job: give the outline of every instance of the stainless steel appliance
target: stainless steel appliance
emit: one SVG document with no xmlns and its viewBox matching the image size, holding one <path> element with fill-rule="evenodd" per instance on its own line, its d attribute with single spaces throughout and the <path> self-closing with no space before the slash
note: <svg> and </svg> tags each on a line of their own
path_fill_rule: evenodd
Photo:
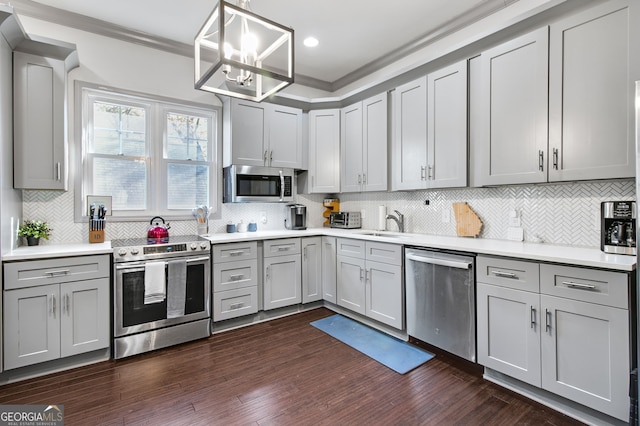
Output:
<svg viewBox="0 0 640 426">
<path fill-rule="evenodd" d="M 306 206 L 299 204 L 289 204 L 285 207 L 287 207 L 285 222 L 285 228 L 291 230 L 306 230 Z"/>
<path fill-rule="evenodd" d="M 635 201 L 610 201 L 601 203 L 601 250 L 607 253 L 611 253 L 633 255 L 637 255 L 636 240 L 636 220 L 637 214 Z"/>
<path fill-rule="evenodd" d="M 196 236 L 172 236 L 167 243 L 150 244 L 144 239 L 111 240 L 114 251 L 114 303 L 114 335 L 113 356 L 117 359 L 209 336 L 211 312 L 210 305 L 211 290 L 210 269 L 210 241 Z"/>
<path fill-rule="evenodd" d="M 406 307 L 407 332 L 410 337 L 429 344 L 466 359 L 475 362 L 476 358 L 475 280 L 474 271 L 475 259 L 472 255 L 433 251 L 417 248 L 406 247 L 405 252 Z"/>
<path fill-rule="evenodd" d="M 277 168 L 253 166 L 234 165 L 223 168 L 223 203 L 261 202 L 292 202 L 296 189 L 294 170 L 286 168 Z"/>
<path fill-rule="evenodd" d="M 335 228 L 350 229 L 361 228 L 361 212 L 330 212 L 330 227 Z"/>
</svg>

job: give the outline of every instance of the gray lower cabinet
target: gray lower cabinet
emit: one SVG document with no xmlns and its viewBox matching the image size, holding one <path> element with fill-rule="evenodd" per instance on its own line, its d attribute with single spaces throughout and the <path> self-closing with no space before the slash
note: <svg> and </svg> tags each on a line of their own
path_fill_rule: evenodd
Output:
<svg viewBox="0 0 640 426">
<path fill-rule="evenodd" d="M 402 270 L 402 246 L 393 244 L 371 242 L 367 241 L 337 238 L 337 304 L 348 309 L 398 329 L 402 329 L 404 325 L 404 298 Z"/>
<path fill-rule="evenodd" d="M 263 274 L 264 296 L 264 310 L 268 310 L 302 303 L 301 264 L 301 238 L 287 238 L 289 239 L 267 240 L 263 242 Z"/>
<path fill-rule="evenodd" d="M 213 321 L 219 321 L 234 318 L 258 312 L 258 278 L 257 241 L 213 245 Z"/>
<path fill-rule="evenodd" d="M 622 420 L 627 419 L 629 410 L 629 344 L 628 275 L 623 273 L 481 256 L 477 257 L 477 293 L 478 361 L 482 365 Z"/>
<path fill-rule="evenodd" d="M 4 264 L 5 279 L 4 304 L 4 369 L 8 370 L 109 347 L 110 326 L 109 317 L 110 305 L 109 257 L 105 255 L 48 260 L 8 263 Z"/>
<path fill-rule="evenodd" d="M 323 278 L 322 274 L 323 270 L 322 255 L 322 237 L 318 236 L 316 237 L 310 237 L 302 238 L 302 303 L 307 303 L 322 300 L 323 294 L 322 282 Z"/>
<path fill-rule="evenodd" d="M 336 237 L 324 236 L 322 238 L 322 290 L 323 294 L 322 299 L 335 304 L 337 303 L 337 286 Z"/>
</svg>

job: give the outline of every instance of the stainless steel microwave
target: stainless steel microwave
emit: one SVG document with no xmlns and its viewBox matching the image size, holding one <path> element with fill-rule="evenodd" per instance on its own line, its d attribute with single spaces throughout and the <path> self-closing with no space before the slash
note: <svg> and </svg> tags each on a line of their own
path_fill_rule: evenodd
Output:
<svg viewBox="0 0 640 426">
<path fill-rule="evenodd" d="M 261 202 L 284 202 L 288 203 L 293 202 L 293 198 L 295 193 L 295 181 L 294 170 L 289 168 L 278 168 L 254 166 L 231 165 L 223 169 L 223 203 Z"/>
</svg>

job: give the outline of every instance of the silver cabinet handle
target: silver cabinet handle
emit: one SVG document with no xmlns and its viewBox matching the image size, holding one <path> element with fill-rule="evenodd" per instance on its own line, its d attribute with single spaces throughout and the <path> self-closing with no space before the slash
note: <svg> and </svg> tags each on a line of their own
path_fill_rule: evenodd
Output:
<svg viewBox="0 0 640 426">
<path fill-rule="evenodd" d="M 596 286 L 594 285 L 579 283 L 567 281 L 563 281 L 562 284 L 568 286 L 568 287 L 577 288 L 581 289 L 592 290 L 596 289 Z"/>
<path fill-rule="evenodd" d="M 498 277 L 508 278 L 513 279 L 517 279 L 518 277 L 516 274 L 508 272 L 497 270 L 491 272 Z"/>
<path fill-rule="evenodd" d="M 269 151 L 265 150 L 263 156 L 263 163 L 266 167 L 267 163 L 267 156 L 268 152 Z"/>
<path fill-rule="evenodd" d="M 360 174 L 358 174 L 358 184 L 361 185 L 362 183 L 362 175 Z"/>
<path fill-rule="evenodd" d="M 428 167 L 428 172 L 427 176 L 429 180 L 433 179 L 433 170 L 434 166 L 430 165 Z"/>
<path fill-rule="evenodd" d="M 280 182 L 280 201 L 284 201 L 285 191 L 285 179 L 282 170 L 279 170 Z"/>
<path fill-rule="evenodd" d="M 544 171 L 544 152 L 541 150 L 539 150 L 538 157 L 539 155 L 538 161 L 539 159 L 539 169 L 540 171 Z"/>
<path fill-rule="evenodd" d="M 307 259 L 307 247 L 304 247 L 303 251 L 303 255 L 304 259 Z"/>
<path fill-rule="evenodd" d="M 244 274 L 237 274 L 233 275 L 230 275 L 229 278 L 230 281 L 237 281 L 241 280 L 244 276 Z"/>
<path fill-rule="evenodd" d="M 45 274 L 50 276 L 51 277 L 62 276 L 67 275 L 70 271 L 70 269 L 62 269 L 60 270 L 49 271 L 45 272 Z"/>
<path fill-rule="evenodd" d="M 56 316 L 56 299 L 55 294 L 52 294 L 51 297 L 51 314 L 54 319 Z"/>
<path fill-rule="evenodd" d="M 557 148 L 553 148 L 553 168 L 556 170 L 558 170 L 559 166 L 558 159 L 558 150 Z"/>
<path fill-rule="evenodd" d="M 363 174 L 363 176 L 362 183 L 365 184 L 367 183 L 366 174 Z"/>
<path fill-rule="evenodd" d="M 421 166 L 421 176 L 420 174 L 421 181 L 424 180 L 426 180 L 426 168 L 425 166 Z"/>
<path fill-rule="evenodd" d="M 364 271 L 361 267 L 360 269 L 360 280 L 362 281 L 364 278 Z"/>
<path fill-rule="evenodd" d="M 266 268 L 266 279 L 269 280 L 270 278 L 270 268 L 268 265 Z"/>
<path fill-rule="evenodd" d="M 235 310 L 243 307 L 244 305 L 244 303 L 237 303 L 229 306 L 229 307 L 231 310 Z"/>
<path fill-rule="evenodd" d="M 229 256 L 239 256 L 243 254 L 245 252 L 241 250 L 240 250 L 238 251 L 229 252 Z"/>
<path fill-rule="evenodd" d="M 365 270 L 365 281 L 370 281 L 371 279 L 371 269 L 367 270 Z"/>
<path fill-rule="evenodd" d="M 550 333 L 551 331 L 551 316 L 552 312 L 547 309 L 545 309 L 545 331 Z"/>
<path fill-rule="evenodd" d="M 62 163 L 58 162 L 56 164 L 56 171 L 57 175 L 56 180 L 60 181 L 61 179 L 61 164 Z"/>
<path fill-rule="evenodd" d="M 279 246 L 278 249 L 278 251 L 289 251 L 289 250 L 294 248 L 295 245 L 291 244 L 293 245 L 281 246 Z"/>
<path fill-rule="evenodd" d="M 533 305 L 530 308 L 530 318 L 531 328 L 535 328 L 536 324 L 536 310 Z"/>
<path fill-rule="evenodd" d="M 272 164 L 273 154 L 273 150 L 270 151 L 269 160 L 269 166 L 273 165 Z"/>
</svg>

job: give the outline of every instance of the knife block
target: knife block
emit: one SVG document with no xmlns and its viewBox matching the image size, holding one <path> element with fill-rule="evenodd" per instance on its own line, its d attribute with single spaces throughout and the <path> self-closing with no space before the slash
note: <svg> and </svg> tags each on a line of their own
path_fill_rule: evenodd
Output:
<svg viewBox="0 0 640 426">
<path fill-rule="evenodd" d="M 91 219 L 89 221 L 89 243 L 103 243 L 105 239 L 105 233 L 104 228 L 105 224 L 104 219 L 99 219 L 95 220 Z"/>
</svg>

